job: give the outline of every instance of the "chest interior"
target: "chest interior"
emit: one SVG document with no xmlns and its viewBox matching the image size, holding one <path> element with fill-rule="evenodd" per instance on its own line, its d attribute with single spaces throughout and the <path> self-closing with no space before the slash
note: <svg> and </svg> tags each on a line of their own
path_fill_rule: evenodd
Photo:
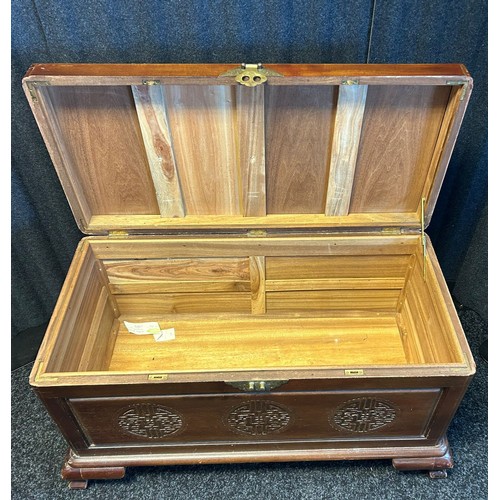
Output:
<svg viewBox="0 0 500 500">
<path fill-rule="evenodd" d="M 242 370 L 291 369 L 464 363 L 447 304 L 441 294 L 437 276 L 430 258 L 424 282 L 421 246 L 417 235 L 391 237 L 361 236 L 305 236 L 263 238 L 218 238 L 134 239 L 130 241 L 88 239 L 82 249 L 73 292 L 62 315 L 59 329 L 72 335 L 62 335 L 56 340 L 46 369 L 50 372 L 108 371 L 125 372 L 200 372 Z M 162 329 L 175 328 L 175 340 L 157 343 L 152 335 L 134 335 L 125 328 L 124 321 L 138 322 L 157 321 Z"/>
<path fill-rule="evenodd" d="M 241 371 L 325 369 L 388 366 L 465 365 L 463 337 L 432 247 L 423 253 L 423 227 L 429 222 L 465 107 L 464 94 L 468 80 L 465 76 L 401 78 L 396 75 L 347 80 L 334 72 L 307 78 L 296 78 L 296 70 L 283 78 L 269 78 L 268 84 L 250 88 L 213 77 L 171 76 L 156 79 L 58 75 L 30 77 L 24 82 L 27 94 L 80 229 L 93 236 L 81 241 L 42 351 L 40 373 L 197 373 Z M 153 336 L 129 334 L 123 322 L 157 321 L 162 328 L 175 328 L 175 340 L 157 343 Z"/>
</svg>

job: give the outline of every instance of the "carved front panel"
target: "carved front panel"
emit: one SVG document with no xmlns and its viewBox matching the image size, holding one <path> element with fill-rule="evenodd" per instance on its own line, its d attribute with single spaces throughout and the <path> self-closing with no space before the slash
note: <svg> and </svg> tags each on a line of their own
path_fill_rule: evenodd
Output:
<svg viewBox="0 0 500 500">
<path fill-rule="evenodd" d="M 144 403 L 146 404 L 135 404 L 125 409 L 118 417 L 118 424 L 124 430 L 132 434 L 145 437 L 151 439 L 165 438 L 180 431 L 184 425 L 182 416 L 178 413 L 166 407 L 160 405 Z"/>
<path fill-rule="evenodd" d="M 391 424 L 395 420 L 397 413 L 397 407 L 390 402 L 375 398 L 368 398 L 364 397 L 350 400 L 337 407 L 330 416 L 330 424 L 340 429 L 356 433 L 368 433 Z"/>
<path fill-rule="evenodd" d="M 313 440 L 333 446 L 339 441 L 343 447 L 348 440 L 357 441 L 360 446 L 365 438 L 370 446 L 378 439 L 397 439 L 401 437 L 422 440 L 425 436 L 441 394 L 440 388 L 366 391 L 326 390 L 287 392 L 273 392 L 265 394 L 237 392 L 232 393 L 214 394 L 192 394 L 96 398 L 71 398 L 68 403 L 80 430 L 91 447 L 110 447 L 110 452 L 115 453 L 117 448 L 130 446 L 134 453 L 141 447 L 148 450 L 170 449 L 181 446 L 224 443 L 232 449 L 245 443 L 256 443 L 260 446 L 266 442 L 282 443 L 300 440 Z M 74 451 L 84 452 L 81 448 Z"/>
<path fill-rule="evenodd" d="M 290 424 L 292 419 L 290 409 L 271 401 L 261 400 L 255 400 L 246 402 L 235 407 L 231 410 L 227 418 L 227 424 L 230 429 L 238 433 L 259 436 L 281 432 Z"/>
</svg>

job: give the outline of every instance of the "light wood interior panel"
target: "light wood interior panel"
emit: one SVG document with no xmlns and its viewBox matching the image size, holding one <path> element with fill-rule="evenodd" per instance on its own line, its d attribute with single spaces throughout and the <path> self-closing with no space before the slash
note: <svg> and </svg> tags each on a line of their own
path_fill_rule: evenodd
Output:
<svg viewBox="0 0 500 500">
<path fill-rule="evenodd" d="M 171 85 L 164 88 L 164 94 L 173 142 L 173 146 L 185 204 L 186 214 L 193 215 L 211 214 L 216 215 L 232 215 L 241 214 L 241 199 L 236 138 L 234 131 L 234 92 L 230 86 L 216 85 L 207 86 L 185 85 Z"/>
<path fill-rule="evenodd" d="M 82 359 L 85 354 L 89 334 L 93 337 L 97 336 L 99 332 L 107 337 L 110 325 L 105 319 L 102 331 L 100 322 L 104 315 L 114 315 L 111 304 L 106 301 L 108 293 L 101 281 L 98 266 L 91 252 L 87 252 L 81 269 L 81 273 L 71 296 L 70 302 L 63 313 L 64 317 L 60 327 L 61 333 L 57 338 L 50 358 L 47 362 L 47 369 L 54 371 L 77 371 Z"/>
<path fill-rule="evenodd" d="M 216 320 L 200 317 L 201 321 L 177 320 L 170 316 L 158 322 L 162 328 L 175 328 L 176 337 L 173 341 L 158 343 L 150 336 L 140 336 L 131 334 L 121 325 L 109 369 L 118 371 L 129 370 L 132 365 L 135 370 L 193 371 L 306 367 L 339 366 L 351 366 L 371 364 L 405 364 L 406 360 L 395 319 L 386 317 L 344 318 L 309 318 L 298 321 L 292 318 L 269 319 L 257 317 L 250 319 Z"/>
<path fill-rule="evenodd" d="M 350 209 L 350 213 L 373 212 L 415 212 L 418 208 L 423 189 L 450 94 L 450 86 L 369 86 L 367 94 L 362 135 L 360 141 Z"/>
<path fill-rule="evenodd" d="M 270 312 L 293 312 L 316 311 L 327 311 L 346 310 L 359 311 L 360 315 L 367 311 L 395 311 L 399 295 L 399 290 L 360 290 L 339 289 L 335 290 L 327 290 L 267 292 L 267 310 Z"/>
<path fill-rule="evenodd" d="M 270 86 L 266 88 L 266 171 L 267 193 L 267 213 L 274 214 L 324 213 L 333 124 L 335 113 L 337 86 Z"/>
<path fill-rule="evenodd" d="M 249 264 L 248 259 L 242 258 L 192 258 L 186 259 L 177 258 L 173 259 L 114 260 L 104 260 L 103 264 L 111 284 L 123 283 L 137 280 L 154 281 L 164 280 L 171 281 L 189 281 L 226 280 L 230 278 L 242 280 L 249 280 Z"/>
<path fill-rule="evenodd" d="M 239 86 L 235 88 L 236 96 L 237 138 L 239 146 L 239 161 L 241 173 L 241 186 L 243 206 L 242 214 L 246 216 L 265 216 L 267 211 L 266 206 L 265 138 L 265 86 L 260 86 L 253 88 Z"/>
<path fill-rule="evenodd" d="M 162 86 L 143 86 L 132 86 L 132 90 L 150 170 L 156 193 L 157 202 L 162 217 L 183 217 L 185 212 L 175 158 L 172 146 L 171 133 L 169 128 Z"/>
<path fill-rule="evenodd" d="M 82 356 L 78 367 L 79 371 L 97 371 L 107 369 L 111 358 L 116 338 L 118 323 L 115 316 L 108 291 L 103 287 L 95 309 Z"/>
<path fill-rule="evenodd" d="M 405 297 L 402 309 L 403 320 L 409 325 L 410 337 L 409 341 L 413 362 L 423 361 L 429 363 L 434 363 L 442 360 L 449 363 L 463 361 L 461 351 L 442 295 L 437 291 L 437 287 L 433 290 L 432 282 L 436 280 L 431 262 L 428 257 L 426 276 L 424 281 L 423 266 L 423 257 L 420 252 L 416 254 L 415 265 L 408 279 L 405 289 Z"/>
<path fill-rule="evenodd" d="M 332 142 L 332 146 L 325 214 L 331 216 L 346 215 L 348 214 L 357 159 L 359 142 L 361 134 L 367 90 L 367 85 L 342 85 L 339 89 L 337 107 Z"/>
<path fill-rule="evenodd" d="M 135 294 L 117 295 L 116 300 L 122 314 L 127 315 L 137 315 L 183 313 L 200 313 L 223 312 L 247 313 L 251 312 L 251 298 L 250 293 L 246 292 L 219 293 L 215 292 L 208 294 L 194 292 L 192 293 L 176 293 Z"/>
<path fill-rule="evenodd" d="M 155 215 L 160 213 L 149 169 L 131 90 L 129 86 L 110 86 L 64 87 L 45 87 L 42 92 L 51 103 L 55 120 L 58 124 L 58 141 L 63 144 L 68 156 L 70 176 L 75 176 L 79 181 L 85 198 L 93 215 L 106 214 L 145 214 Z"/>
<path fill-rule="evenodd" d="M 427 365 L 465 362 L 463 357 L 430 261 L 427 278 L 423 279 L 421 247 L 417 238 L 402 236 L 387 236 L 383 253 L 373 255 L 373 247 L 365 247 L 359 255 L 271 255 L 279 246 L 262 244 L 266 239 L 239 239 L 238 247 L 246 256 L 220 257 L 216 248 L 198 246 L 192 244 L 195 240 L 170 240 L 174 248 L 197 251 L 201 256 L 165 258 L 166 241 L 157 248 L 156 258 L 119 259 L 122 251 L 149 246 L 152 239 L 107 240 L 110 259 L 98 260 L 99 239 L 92 239 L 57 338 L 48 360 L 48 371 L 115 371 L 133 372 L 139 370 L 186 371 L 320 367 L 383 365 Z M 122 326 L 124 321 L 158 321 L 162 328 L 175 328 L 177 338 L 168 342 L 156 342 L 152 336 L 138 336 L 130 333 Z M 285 248 L 306 249 L 313 238 L 296 236 L 283 239 L 295 244 Z M 325 252 L 335 247 L 334 240 L 343 241 L 341 236 L 324 239 L 323 244 Z M 311 248 L 318 252 L 319 240 Z M 259 256 L 247 251 L 254 247 Z"/>
<path fill-rule="evenodd" d="M 273 280 L 306 279 L 339 278 L 404 278 L 411 254 L 403 255 L 362 255 L 316 256 L 270 257 L 266 258 L 266 279 Z"/>
</svg>

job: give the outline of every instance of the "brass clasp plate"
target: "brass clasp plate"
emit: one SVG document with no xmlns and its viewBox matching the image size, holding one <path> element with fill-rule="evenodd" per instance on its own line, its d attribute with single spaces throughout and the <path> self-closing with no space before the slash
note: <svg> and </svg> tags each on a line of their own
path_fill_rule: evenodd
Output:
<svg viewBox="0 0 500 500">
<path fill-rule="evenodd" d="M 219 78 L 228 77 L 235 77 L 236 82 L 249 87 L 254 87 L 266 82 L 269 76 L 278 77 L 283 77 L 283 75 L 277 72 L 265 69 L 261 63 L 255 64 L 249 64 L 243 63 L 240 68 L 233 69 L 219 75 Z"/>
<path fill-rule="evenodd" d="M 245 392 L 268 392 L 288 382 L 288 380 L 273 380 L 271 381 L 255 381 L 233 382 L 226 382 L 227 384 Z"/>
</svg>

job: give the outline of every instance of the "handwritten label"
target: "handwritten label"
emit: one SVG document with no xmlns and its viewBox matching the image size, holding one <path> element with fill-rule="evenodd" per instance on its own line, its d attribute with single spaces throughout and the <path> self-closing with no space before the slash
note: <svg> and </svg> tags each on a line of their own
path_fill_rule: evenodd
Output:
<svg viewBox="0 0 500 500">
<path fill-rule="evenodd" d="M 125 326 L 129 332 L 138 335 L 154 334 L 161 331 L 159 324 L 155 322 L 131 323 L 131 322 L 124 321 Z"/>
</svg>

